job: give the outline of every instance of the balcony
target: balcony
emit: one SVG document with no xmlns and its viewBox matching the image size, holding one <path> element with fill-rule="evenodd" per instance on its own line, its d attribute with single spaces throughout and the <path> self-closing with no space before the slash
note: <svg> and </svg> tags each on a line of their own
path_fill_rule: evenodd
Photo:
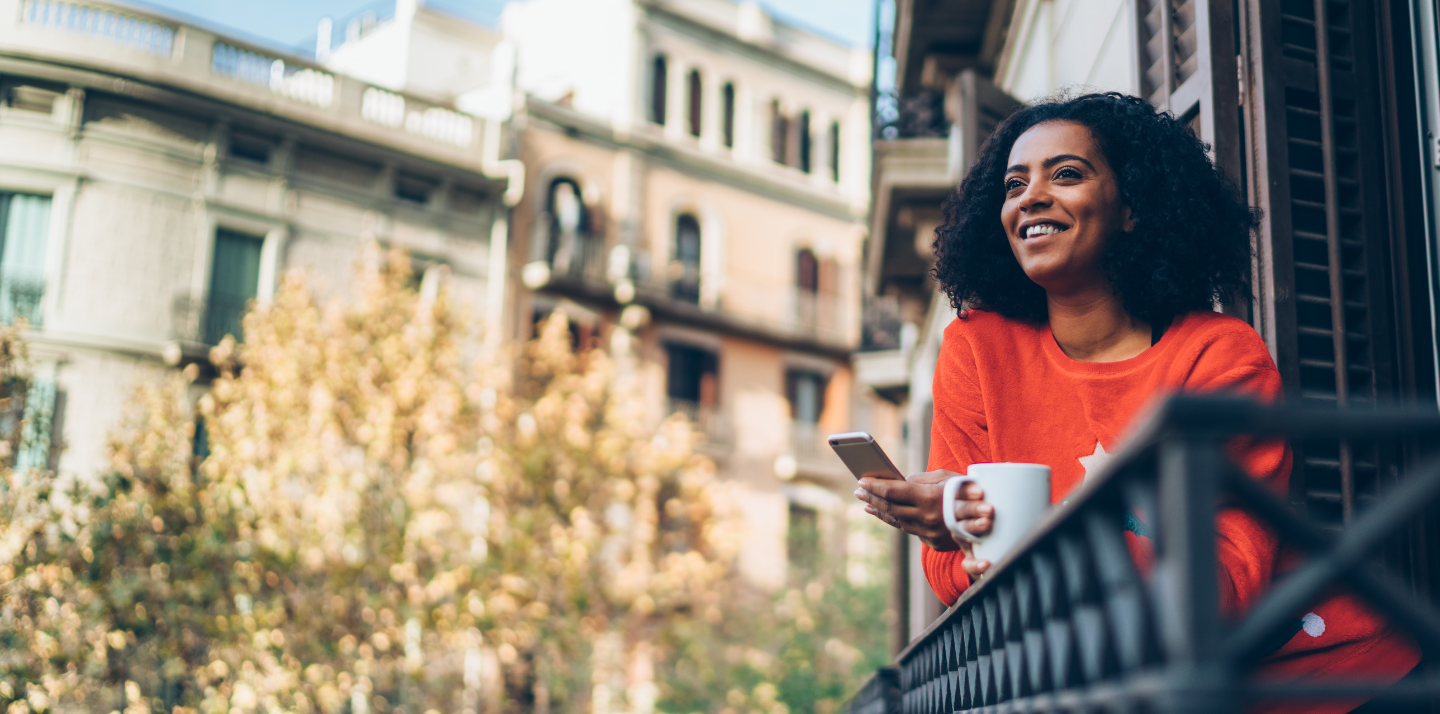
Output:
<svg viewBox="0 0 1440 714">
<path fill-rule="evenodd" d="M 614 246 L 606 254 L 592 248 L 577 248 L 566 258 L 563 241 L 552 262 L 534 262 L 525 267 L 524 283 L 532 289 L 543 289 L 593 301 L 622 305 L 633 301 L 668 319 L 777 343 L 801 345 L 847 357 L 859 341 L 859 318 L 848 296 L 805 290 L 783 281 L 791 277 L 771 278 L 763 275 L 733 274 L 712 278 L 676 261 L 659 260 L 647 252 L 635 252 L 626 246 Z"/>
<path fill-rule="evenodd" d="M 1297 702 L 1377 695 L 1386 703 L 1435 701 L 1440 695 L 1440 679 L 1432 678 L 1390 686 L 1363 680 L 1274 681 L 1253 676 L 1258 661 L 1296 631 L 1296 617 L 1336 586 L 1350 590 L 1431 654 L 1440 652 L 1440 611 L 1374 567 L 1396 535 L 1440 499 L 1440 462 L 1430 460 L 1401 478 L 1338 536 L 1292 513 L 1287 504 L 1228 462 L 1224 447 L 1236 435 L 1281 436 L 1296 441 L 1307 438 L 1402 438 L 1432 444 L 1440 433 L 1440 416 L 1433 411 L 1310 411 L 1260 406 L 1238 399 L 1180 397 L 1169 400 L 1147 420 L 1105 470 L 1050 513 L 1020 544 L 898 655 L 899 687 L 868 686 L 850 706 L 850 711 L 937 714 L 974 711 L 1082 711 L 1233 712 L 1257 702 Z M 1237 622 L 1221 620 L 1216 577 L 1215 503 L 1222 499 L 1256 515 L 1306 556 Z M 1155 535 L 1155 566 L 1143 574 L 1134 564 L 1120 525 L 1133 520 Z"/>
<path fill-rule="evenodd" d="M 793 460 L 794 471 L 788 476 L 798 476 L 812 481 L 843 485 L 849 482 L 849 472 L 828 444 L 827 437 L 830 432 L 815 423 L 791 419 L 790 424 L 789 451 L 781 456 L 782 471 L 790 471 L 789 467 L 782 464 L 786 456 Z"/>
<path fill-rule="evenodd" d="M 19 274 L 2 274 L 0 278 L 0 323 L 13 324 L 18 320 L 25 320 L 31 327 L 38 327 L 42 324 L 41 305 L 45 290 L 45 282 L 43 278 Z"/>
<path fill-rule="evenodd" d="M 237 341 L 243 341 L 243 318 L 250 305 L 250 299 L 230 299 L 214 296 L 204 299 L 183 295 L 173 298 L 171 314 L 171 331 L 173 339 L 186 343 L 216 345 L 227 335 L 235 337 Z"/>
<path fill-rule="evenodd" d="M 469 170 L 480 164 L 482 120 L 415 96 L 375 87 L 301 58 L 283 55 L 158 15 L 101 0 L 0 0 L 0 43 L 11 54 L 171 88 L 261 112 Z"/>
<path fill-rule="evenodd" d="M 666 414 L 682 414 L 692 424 L 700 441 L 698 448 L 702 453 L 712 453 L 718 450 L 725 450 L 732 442 L 732 435 L 729 412 L 712 405 L 703 405 L 694 401 L 675 398 L 666 398 Z"/>
</svg>

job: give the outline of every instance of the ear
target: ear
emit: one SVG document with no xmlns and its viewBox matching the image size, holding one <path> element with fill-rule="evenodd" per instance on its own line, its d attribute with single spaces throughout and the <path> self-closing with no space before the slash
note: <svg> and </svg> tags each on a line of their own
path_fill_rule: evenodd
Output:
<svg viewBox="0 0 1440 714">
<path fill-rule="evenodd" d="M 1131 209 L 1129 206 L 1124 206 L 1122 210 L 1123 227 L 1123 231 L 1128 233 L 1133 231 L 1136 222 Z"/>
</svg>

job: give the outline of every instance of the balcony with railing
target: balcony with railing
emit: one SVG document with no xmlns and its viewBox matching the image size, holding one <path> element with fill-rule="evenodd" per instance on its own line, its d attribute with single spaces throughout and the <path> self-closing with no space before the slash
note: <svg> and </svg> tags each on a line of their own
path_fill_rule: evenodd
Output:
<svg viewBox="0 0 1440 714">
<path fill-rule="evenodd" d="M 1333 676 L 1303 681 L 1277 681 L 1256 676 L 1260 660 L 1298 631 L 1298 615 L 1335 590 L 1351 592 L 1418 643 L 1429 659 L 1440 653 L 1440 610 L 1376 567 L 1394 537 L 1440 500 L 1440 461 L 1421 462 L 1339 534 L 1314 526 L 1228 460 L 1225 446 L 1240 435 L 1304 438 L 1392 438 L 1433 445 L 1440 436 L 1440 414 L 1428 411 L 1321 411 L 1265 407 L 1238 399 L 1179 397 L 1154 412 L 1105 470 L 1050 514 L 897 657 L 898 685 L 883 671 L 850 703 L 850 712 L 949 714 L 957 712 L 1236 712 L 1258 703 L 1311 702 L 1378 695 L 1380 703 L 1433 702 L 1440 698 L 1440 677 L 1394 684 Z M 1220 616 L 1215 527 L 1217 502 L 1248 510 L 1305 558 L 1278 578 L 1249 611 L 1233 622 Z M 1154 536 L 1154 567 L 1143 571 L 1133 562 L 1123 526 L 1133 521 Z"/>
<path fill-rule="evenodd" d="M 94 0 L 0 0 L 0 44 L 7 52 L 166 87 L 238 105 L 457 166 L 474 167 L 481 153 L 481 120 L 416 96 L 383 89 L 332 71 L 310 60 L 277 52 L 129 6 Z"/>
<path fill-rule="evenodd" d="M 848 354 L 859 341 L 859 319 L 848 295 L 806 289 L 766 275 L 737 273 L 713 276 L 703 273 L 696 264 L 675 260 L 657 260 L 655 255 L 618 245 L 603 253 L 598 240 L 577 238 L 568 242 L 562 237 L 549 261 L 537 261 L 526 266 L 524 279 L 528 287 L 555 291 L 595 300 L 623 303 L 636 302 L 663 316 L 775 340 L 798 341 Z"/>
<path fill-rule="evenodd" d="M 732 444 L 732 434 L 729 412 L 716 406 L 704 404 L 690 400 L 675 398 L 667 398 L 665 402 L 666 413 L 683 415 L 692 425 L 699 440 L 698 448 L 703 454 L 725 449 Z"/>
<path fill-rule="evenodd" d="M 171 317 L 171 337 L 179 342 L 206 345 L 216 345 L 227 335 L 232 336 L 238 341 L 243 341 L 243 318 L 250 306 L 250 299 L 234 298 L 213 295 L 206 298 L 197 298 L 187 295 L 178 295 L 172 300 Z"/>
<path fill-rule="evenodd" d="M 23 320 L 33 327 L 39 327 L 42 323 L 41 303 L 45 290 L 45 282 L 43 278 L 31 275 L 5 273 L 0 275 L 0 323 L 13 324 L 18 320 Z"/>
</svg>

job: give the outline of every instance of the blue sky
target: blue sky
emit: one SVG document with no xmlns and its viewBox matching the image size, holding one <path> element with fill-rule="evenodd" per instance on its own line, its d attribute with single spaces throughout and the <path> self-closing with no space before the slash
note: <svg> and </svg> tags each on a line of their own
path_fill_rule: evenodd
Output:
<svg viewBox="0 0 1440 714">
<path fill-rule="evenodd" d="M 276 47 L 303 47 L 312 52 L 317 23 L 322 17 L 347 18 L 366 10 L 394 9 L 392 0 L 198 0 L 121 0 L 132 5 L 163 11 L 167 14 L 201 21 L 206 25 L 222 28 Z M 762 0 L 762 4 L 779 17 L 790 20 L 852 45 L 869 46 L 872 42 L 873 0 Z M 425 5 L 475 22 L 494 25 L 507 0 L 424 0 Z"/>
</svg>

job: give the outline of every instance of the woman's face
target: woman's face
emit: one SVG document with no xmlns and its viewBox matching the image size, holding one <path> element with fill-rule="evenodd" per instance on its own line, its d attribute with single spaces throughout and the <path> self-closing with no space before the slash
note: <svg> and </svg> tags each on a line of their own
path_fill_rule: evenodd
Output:
<svg viewBox="0 0 1440 714">
<path fill-rule="evenodd" d="M 1012 147 L 1004 180 L 1005 196 L 1001 218 L 1014 255 L 1027 276 L 1053 297 L 1099 287 L 1105 281 L 1100 263 L 1109 239 L 1133 226 L 1129 208 L 1121 202 L 1116 178 L 1087 127 L 1070 121 L 1052 121 L 1036 125 L 1020 136 Z"/>
</svg>

